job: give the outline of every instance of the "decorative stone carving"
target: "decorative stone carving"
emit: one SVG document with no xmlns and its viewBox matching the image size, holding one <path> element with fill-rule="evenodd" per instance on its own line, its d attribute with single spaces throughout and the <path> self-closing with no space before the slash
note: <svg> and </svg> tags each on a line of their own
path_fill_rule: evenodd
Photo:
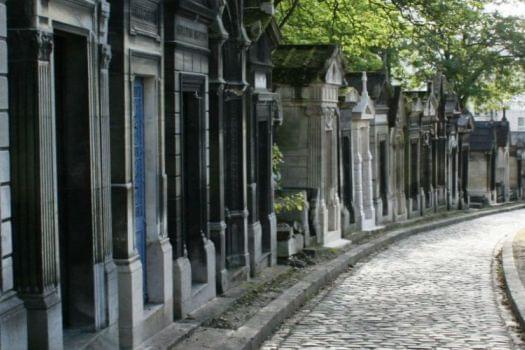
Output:
<svg viewBox="0 0 525 350">
<path fill-rule="evenodd" d="M 333 130 L 333 122 L 335 114 L 335 113 L 334 109 L 326 108 L 325 111 L 324 116 L 325 114 L 325 129 L 326 131 L 330 131 Z"/>
<path fill-rule="evenodd" d="M 99 52 L 100 58 L 99 56 L 100 62 L 100 68 L 103 69 L 108 69 L 112 56 L 111 46 L 107 44 L 100 44 L 99 47 Z"/>
<path fill-rule="evenodd" d="M 140 34 L 156 38 L 160 38 L 160 15 L 161 17 L 160 3 L 155 0 L 132 0 L 130 6 L 130 34 Z"/>
</svg>

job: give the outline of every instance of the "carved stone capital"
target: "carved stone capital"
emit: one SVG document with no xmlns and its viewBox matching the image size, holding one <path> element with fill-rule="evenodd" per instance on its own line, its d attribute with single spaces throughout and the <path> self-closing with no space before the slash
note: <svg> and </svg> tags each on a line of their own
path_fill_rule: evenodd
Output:
<svg viewBox="0 0 525 350">
<path fill-rule="evenodd" d="M 112 56 L 111 46 L 107 44 L 100 44 L 99 47 L 99 51 L 100 69 L 108 69 Z"/>
</svg>

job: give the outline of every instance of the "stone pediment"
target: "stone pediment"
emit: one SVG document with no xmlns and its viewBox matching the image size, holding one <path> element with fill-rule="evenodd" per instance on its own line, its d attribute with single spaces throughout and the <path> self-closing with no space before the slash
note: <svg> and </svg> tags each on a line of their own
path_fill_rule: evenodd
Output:
<svg viewBox="0 0 525 350">
<path fill-rule="evenodd" d="M 327 69 L 326 74 L 324 79 L 326 83 L 338 85 L 343 85 L 343 70 L 342 63 L 339 57 L 334 57 L 329 64 L 329 68 Z"/>
<path fill-rule="evenodd" d="M 367 73 L 363 71 L 362 76 L 362 92 L 356 105 L 353 110 L 353 119 L 372 119 L 375 115 L 375 108 L 373 100 L 370 97 L 368 93 L 367 80 L 368 82 Z"/>
<path fill-rule="evenodd" d="M 370 98 L 366 92 L 364 95 L 361 95 L 359 101 L 353 110 L 353 117 L 359 119 L 370 119 L 374 117 L 375 113 L 375 108 L 373 102 Z"/>
</svg>

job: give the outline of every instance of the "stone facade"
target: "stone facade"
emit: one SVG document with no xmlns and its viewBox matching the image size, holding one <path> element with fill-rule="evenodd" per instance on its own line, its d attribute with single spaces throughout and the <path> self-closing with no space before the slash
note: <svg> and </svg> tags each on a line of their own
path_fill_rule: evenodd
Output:
<svg viewBox="0 0 525 350">
<path fill-rule="evenodd" d="M 407 112 L 406 116 L 405 133 L 405 184 L 407 203 L 407 209 L 408 219 L 422 215 L 422 201 L 423 197 L 421 191 L 421 173 L 422 167 L 421 158 L 423 138 L 422 131 L 422 118 L 424 110 L 423 101 L 419 92 L 405 92 Z"/>
<path fill-rule="evenodd" d="M 476 121 L 474 129 L 470 139 L 469 176 L 469 190 L 471 201 L 474 206 L 481 206 L 487 204 L 495 204 L 497 201 L 496 186 L 496 167 L 497 157 L 496 134 L 493 126 L 493 122 L 482 122 Z"/>
<path fill-rule="evenodd" d="M 219 10 L 213 7 L 193 6 L 193 1 L 185 1 L 178 4 L 165 2 L 165 70 L 166 130 L 167 216 L 167 230 L 173 249 L 173 299 L 175 316 L 181 317 L 212 299 L 216 294 L 216 272 L 215 247 L 211 239 L 209 229 L 210 198 L 209 85 L 209 55 L 210 45 L 208 29 L 216 19 Z"/>
<path fill-rule="evenodd" d="M 373 161 L 370 138 L 370 125 L 375 116 L 375 109 L 374 104 L 368 93 L 367 78 L 366 73 L 363 73 L 361 79 L 362 87 L 360 96 L 356 105 L 352 111 L 352 146 L 354 205 L 357 225 L 360 230 L 365 231 L 369 231 L 376 228 L 376 209 L 374 204 Z"/>
<path fill-rule="evenodd" d="M 367 74 L 368 81 L 367 85 L 368 89 L 368 94 L 374 102 L 374 117 L 370 122 L 370 151 L 372 158 L 372 168 L 373 200 L 376 218 L 376 223 L 385 223 L 393 221 L 393 214 L 394 196 L 392 190 L 394 187 L 392 181 L 390 160 L 393 150 L 390 140 L 390 132 L 388 116 L 390 111 L 391 95 L 391 87 L 384 73 L 373 72 Z M 348 83 L 362 94 L 361 74 L 349 74 L 347 77 Z"/>
<path fill-rule="evenodd" d="M 106 1 L 77 0 L 51 1 L 7 1 L 7 22 L 5 1 L 0 1 L 0 80 L 2 84 L 0 110 L 0 213 L 1 223 L 0 346 L 11 349 L 114 348 L 132 349 L 235 284 L 277 262 L 277 227 L 273 204 L 272 150 L 274 124 L 280 120 L 279 96 L 271 91 L 271 50 L 280 40 L 272 5 L 238 0 L 208 3 L 205 7 L 199 1 L 125 0 Z M 11 74 L 8 117 L 7 62 Z M 11 49 L 7 60 L 7 38 Z"/>
<path fill-rule="evenodd" d="M 109 37 L 112 53 L 109 76 L 111 93 L 109 97 L 110 116 L 112 197 L 114 257 L 117 266 L 119 290 L 119 335 L 121 348 L 133 348 L 172 322 L 173 312 L 172 248 L 168 239 L 167 224 L 167 179 L 165 167 L 164 99 L 163 20 L 163 3 L 154 1 L 122 1 L 112 1 L 109 28 Z"/>
<path fill-rule="evenodd" d="M 393 98 L 394 98 L 390 113 L 390 141 L 393 152 L 390 161 L 392 171 L 393 183 L 392 191 L 394 196 L 394 211 L 393 213 L 394 221 L 399 222 L 407 219 L 407 202 L 405 192 L 405 166 L 406 160 L 405 147 L 406 103 L 405 98 L 400 88 L 401 87 L 397 87 Z"/>
<path fill-rule="evenodd" d="M 276 140 L 284 156 L 282 175 L 283 187 L 307 190 L 309 199 L 312 227 L 318 243 L 324 245 L 340 244 L 341 239 L 341 205 L 339 197 L 338 147 L 339 143 L 339 122 L 340 112 L 338 107 L 339 91 L 344 79 L 341 53 L 336 45 L 290 45 L 279 47 L 273 56 L 276 65 L 274 79 L 276 90 L 280 95 L 283 107 L 283 124 L 278 129 Z"/>
<path fill-rule="evenodd" d="M 274 127 L 281 122 L 279 94 L 272 92 L 272 82 L 271 53 L 281 40 L 276 21 L 272 20 L 265 26 L 264 22 L 271 19 L 273 9 L 266 6 L 267 3 L 257 1 L 247 9 L 245 25 L 248 29 L 250 39 L 252 43 L 248 51 L 247 62 L 247 80 L 250 87 L 247 93 L 248 114 L 247 119 L 249 134 L 247 145 L 248 151 L 248 210 L 250 214 L 248 218 L 250 265 L 251 274 L 254 275 L 265 267 L 277 264 L 277 221 L 273 200 L 274 186 L 272 163 L 272 156 L 274 140 L 273 133 Z"/>
<path fill-rule="evenodd" d="M 11 135 L 9 131 L 8 88 L 7 76 L 8 72 L 7 28 L 6 17 L 6 6 L 5 1 L 0 1 L 0 233 L 1 237 L 0 252 L 0 349 L 24 349 L 28 348 L 27 335 L 27 323 L 26 312 L 21 300 L 17 297 L 14 282 L 15 277 L 13 267 L 13 243 L 11 187 L 11 161 L 10 156 L 11 142 Z"/>
<path fill-rule="evenodd" d="M 9 1 L 7 10 L 9 49 L 12 165 L 13 235 L 16 248 L 15 257 L 16 290 L 26 306 L 29 348 L 49 349 L 78 348 L 90 343 L 94 346 L 117 346 L 117 271 L 112 256 L 109 138 L 108 72 L 109 52 L 107 44 L 109 3 L 103 0 L 92 1 Z"/>
</svg>

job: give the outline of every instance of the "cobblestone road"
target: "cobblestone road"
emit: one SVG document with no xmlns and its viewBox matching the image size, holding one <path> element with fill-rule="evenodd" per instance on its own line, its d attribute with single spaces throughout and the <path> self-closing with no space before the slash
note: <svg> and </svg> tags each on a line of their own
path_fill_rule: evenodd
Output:
<svg viewBox="0 0 525 350">
<path fill-rule="evenodd" d="M 396 244 L 366 261 L 355 266 L 354 270 L 338 280 L 333 289 L 315 298 L 282 326 L 274 336 L 263 345 L 262 349 L 301 349 L 305 348 L 336 349 L 368 348 L 379 349 L 513 349 L 513 344 L 509 330 L 501 314 L 501 308 L 498 304 L 492 271 L 493 252 L 499 241 L 507 235 L 525 226 L 525 210 L 487 217 L 435 230 L 411 237 Z"/>
</svg>

